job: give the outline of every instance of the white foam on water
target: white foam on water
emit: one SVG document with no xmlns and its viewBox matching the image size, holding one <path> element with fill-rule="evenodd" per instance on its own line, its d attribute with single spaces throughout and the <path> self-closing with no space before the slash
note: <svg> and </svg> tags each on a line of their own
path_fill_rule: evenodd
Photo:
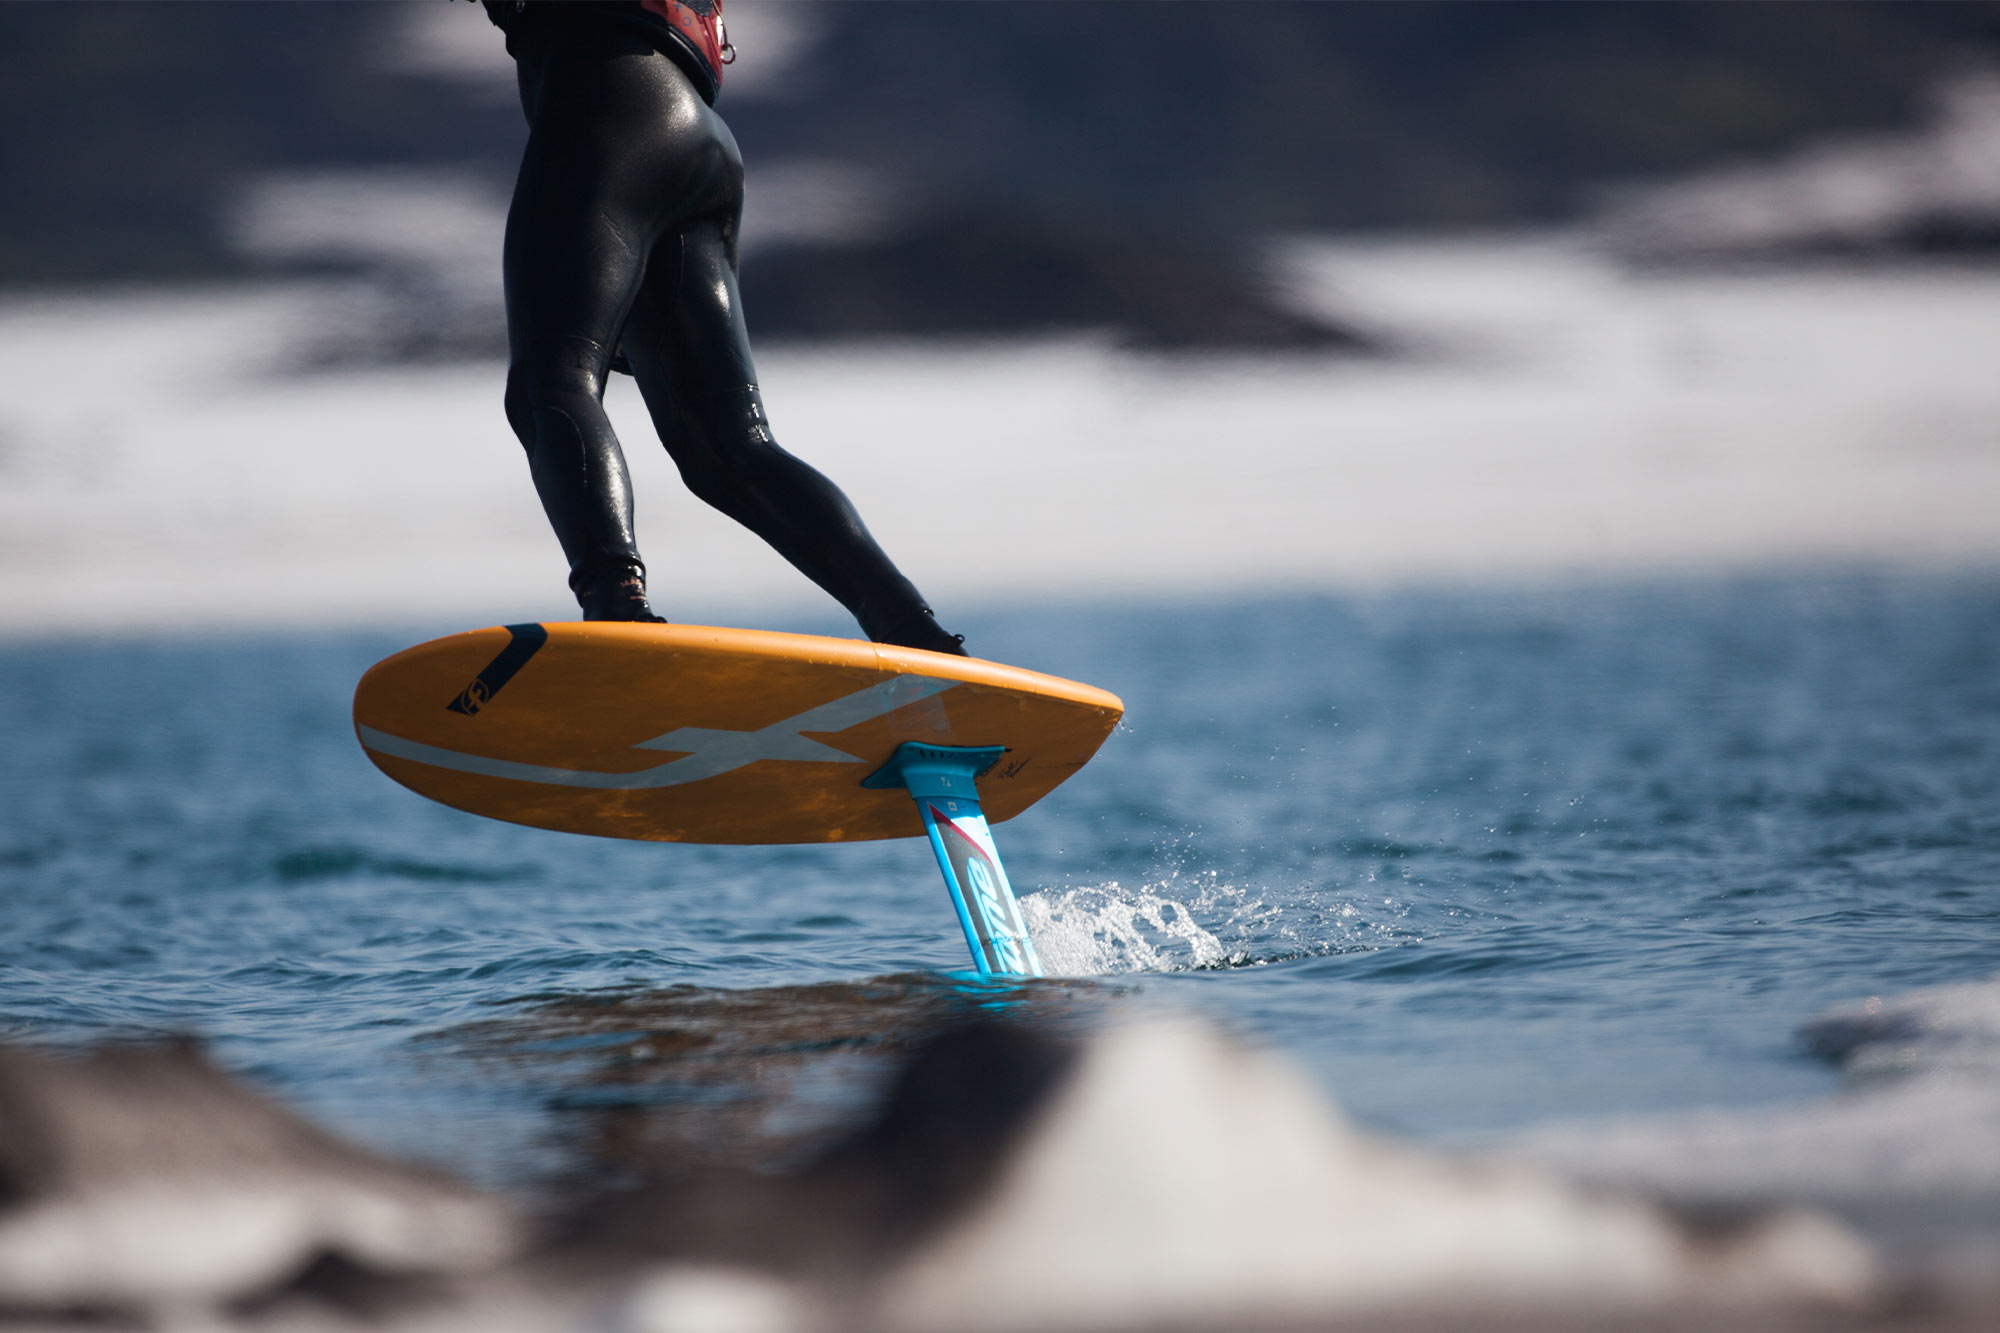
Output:
<svg viewBox="0 0 2000 1333">
<path fill-rule="evenodd" d="M 1046 972 L 1059 976 L 1092 976 L 1121 973 L 1176 971 L 1218 965 L 1231 960 L 1221 940 L 1197 921 L 1189 905 L 1145 885 L 1127 889 L 1115 881 L 1105 885 L 1043 891 L 1021 899 L 1022 913 Z"/>
<path fill-rule="evenodd" d="M 1268 886 L 1239 884 L 1224 879 L 1218 871 L 1175 869 L 1162 878 L 1128 887 L 1118 881 L 1052 888 L 1020 898 L 1023 915 L 1045 968 L 1053 976 L 1085 976 L 1263 965 L 1297 957 L 1391 947 L 1421 939 L 1408 925 L 1409 904 L 1383 897 L 1377 905 L 1359 903 L 1344 891 L 1326 892 L 1305 884 L 1274 892 Z"/>
</svg>

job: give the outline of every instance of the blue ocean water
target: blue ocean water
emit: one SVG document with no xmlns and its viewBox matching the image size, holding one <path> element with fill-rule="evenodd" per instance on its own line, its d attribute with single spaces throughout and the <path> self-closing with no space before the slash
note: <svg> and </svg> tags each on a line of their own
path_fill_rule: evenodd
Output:
<svg viewBox="0 0 2000 1333">
<path fill-rule="evenodd" d="M 1128 720 L 1089 769 L 996 835 L 1049 955 L 1119 991 L 1195 1008 L 1297 1057 L 1365 1124 L 1430 1138 L 1475 1135 L 1552 1118 L 1815 1097 L 1837 1077 L 1799 1046 L 1797 1027 L 1832 1003 L 2000 972 L 2000 576 L 1798 576 L 1618 586 L 998 610 L 953 619 L 984 654 L 1106 686 L 1127 700 Z M 736 1027 L 787 1032 L 746 1057 L 737 1081 L 761 1078 L 774 1041 L 855 1048 L 965 959 L 935 870 L 917 841 L 832 847 L 712 848 L 607 842 L 502 825 L 428 804 L 378 775 L 353 741 L 347 706 L 366 666 L 424 632 L 0 645 L 0 1037 L 55 1043 L 165 1031 L 198 1033 L 222 1062 L 344 1134 L 504 1185 L 564 1168 L 563 1117 L 602 1094 L 600 1074 L 537 1058 L 619 1044 L 619 1004 L 701 1007 L 705 1042 Z M 518 1021 L 532 1037 L 501 1052 L 467 1037 Z M 840 633 L 832 619 L 784 627 Z"/>
</svg>

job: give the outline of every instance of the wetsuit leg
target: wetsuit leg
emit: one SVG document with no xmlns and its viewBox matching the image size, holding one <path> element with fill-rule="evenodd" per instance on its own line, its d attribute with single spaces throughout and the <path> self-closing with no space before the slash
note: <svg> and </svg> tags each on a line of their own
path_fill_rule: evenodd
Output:
<svg viewBox="0 0 2000 1333">
<path fill-rule="evenodd" d="M 724 213 L 695 219 L 659 242 L 626 328 L 625 346 L 659 435 L 692 493 L 750 529 L 849 610 L 872 639 L 948 652 L 962 652 L 957 639 L 938 627 L 921 595 L 873 539 L 851 502 L 831 480 L 778 445 L 773 437 L 758 388 L 737 283 L 734 244 L 740 187 Z"/>
<path fill-rule="evenodd" d="M 764 417 L 737 288 L 735 238 L 742 205 L 742 165 L 733 137 L 673 62 L 618 26 L 543 10 L 545 16 L 512 34 L 531 135 L 509 220 L 505 262 L 510 336 L 509 417 L 529 452 L 532 474 L 582 595 L 612 571 L 642 571 L 633 534 L 630 490 L 622 454 L 601 407 L 604 374 L 621 339 L 662 440 L 694 494 L 750 528 L 852 612 L 871 639 L 950 652 L 963 651 L 867 532 L 852 505 L 831 481 L 775 444 Z"/>
<path fill-rule="evenodd" d="M 602 77 L 608 66 L 642 61 L 653 54 L 640 42 L 625 38 L 623 54 L 603 49 L 595 33 L 549 24 L 527 35 L 518 48 L 521 91 L 531 130 L 509 215 L 503 256 L 510 352 L 505 412 L 525 449 L 534 483 L 570 567 L 570 584 L 589 619 L 651 619 L 644 597 L 644 571 L 634 534 L 632 497 L 625 458 L 601 403 L 608 362 L 643 275 L 645 251 L 653 232 L 646 200 L 630 198 L 604 142 L 606 119 L 631 112 L 636 100 L 624 79 Z"/>
</svg>

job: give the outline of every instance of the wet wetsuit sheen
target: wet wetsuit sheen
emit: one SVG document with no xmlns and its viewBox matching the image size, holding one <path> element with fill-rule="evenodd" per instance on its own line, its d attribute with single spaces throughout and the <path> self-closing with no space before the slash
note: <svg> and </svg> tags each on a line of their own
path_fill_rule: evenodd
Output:
<svg viewBox="0 0 2000 1333">
<path fill-rule="evenodd" d="M 571 567 L 571 585 L 589 618 L 643 618 L 647 615 L 626 462 L 601 403 L 608 367 L 621 342 L 654 426 L 692 493 L 752 530 L 851 611 L 873 640 L 962 652 L 936 624 L 918 592 L 873 540 L 850 502 L 832 482 L 774 442 L 759 393 L 737 286 L 736 249 L 743 194 L 742 162 L 732 135 L 680 64 L 644 32 L 581 7 L 495 5 L 514 57 L 530 134 L 507 223 L 504 267 L 510 351 L 505 413 L 527 452 L 533 481 Z"/>
</svg>

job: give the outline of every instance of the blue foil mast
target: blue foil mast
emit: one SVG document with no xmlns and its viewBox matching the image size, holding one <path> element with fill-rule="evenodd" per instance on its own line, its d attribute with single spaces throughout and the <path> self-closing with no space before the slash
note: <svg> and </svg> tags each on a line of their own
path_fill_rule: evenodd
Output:
<svg viewBox="0 0 2000 1333">
<path fill-rule="evenodd" d="M 905 741 L 883 767 L 862 782 L 868 788 L 907 788 L 915 801 L 980 975 L 1035 978 L 1044 975 L 979 803 L 975 780 L 999 759 L 1006 747 L 948 747 Z"/>
</svg>

